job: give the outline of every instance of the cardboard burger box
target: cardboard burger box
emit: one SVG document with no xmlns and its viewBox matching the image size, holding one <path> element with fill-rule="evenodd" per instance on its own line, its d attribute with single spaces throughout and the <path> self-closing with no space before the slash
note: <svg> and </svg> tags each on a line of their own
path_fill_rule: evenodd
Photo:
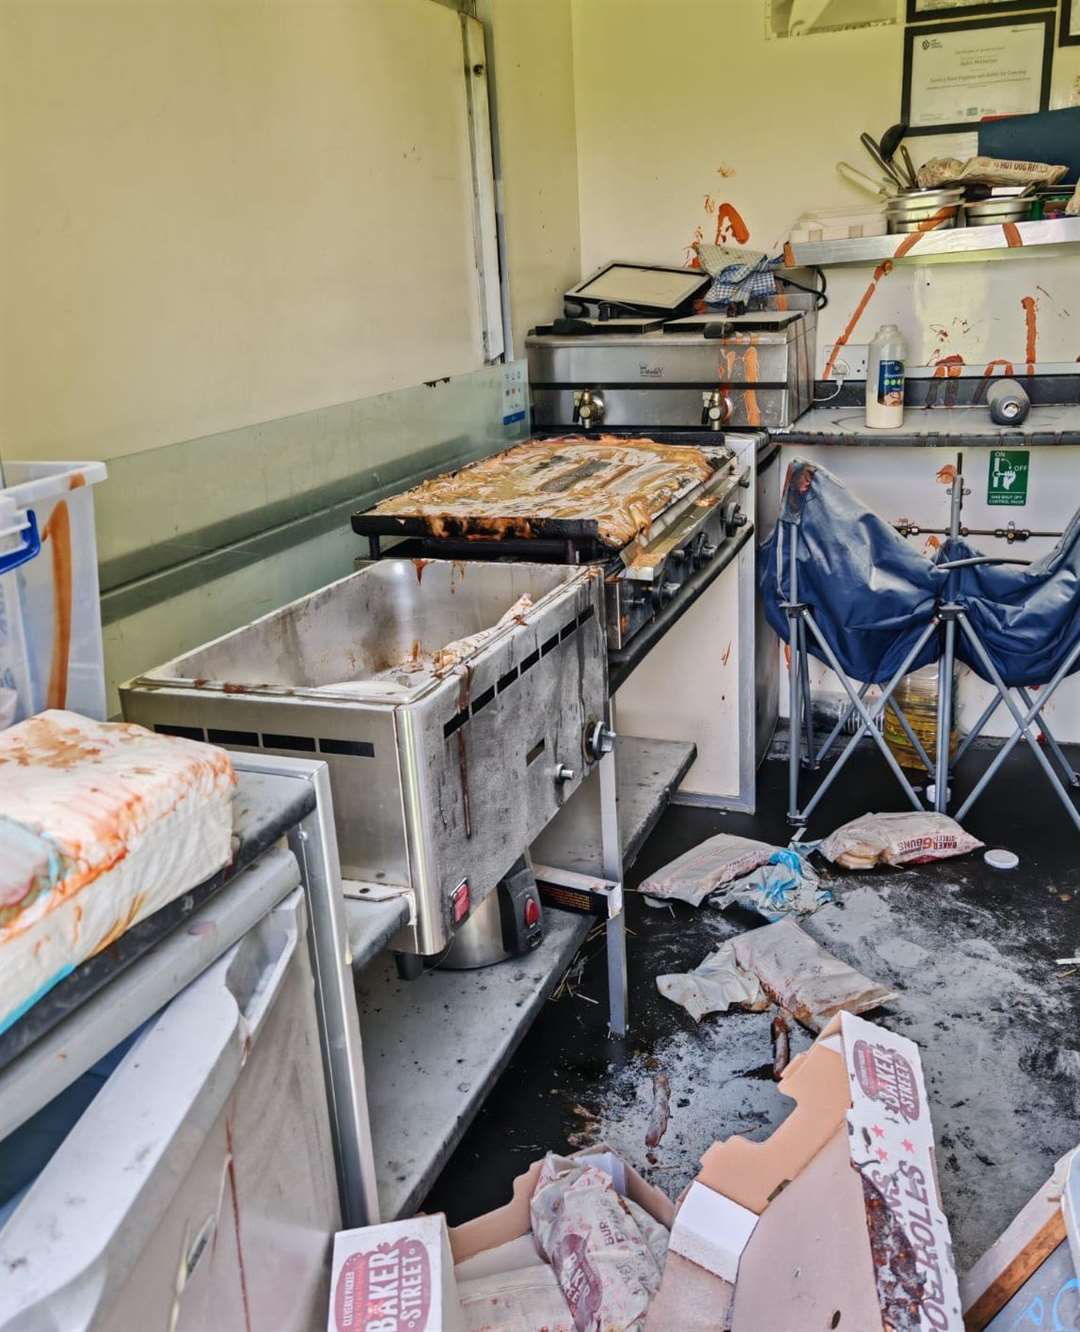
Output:
<svg viewBox="0 0 1080 1332">
<path fill-rule="evenodd" d="M 676 1215 L 664 1277 L 647 1319 L 648 1332 L 729 1329 L 733 1332 L 791 1332 L 795 1329 L 849 1329 L 853 1332 L 964 1332 L 961 1304 L 948 1227 L 940 1202 L 931 1119 L 918 1049 L 910 1040 L 843 1012 L 826 1027 L 810 1050 L 791 1062 L 781 1078 L 780 1091 L 796 1100 L 796 1107 L 768 1139 L 758 1144 L 737 1136 L 713 1145 L 702 1159 L 702 1169 Z"/>
<path fill-rule="evenodd" d="M 442 1214 L 340 1232 L 334 1238 L 328 1332 L 463 1332 L 467 1325 L 458 1292 L 458 1278 L 474 1281 L 545 1266 L 531 1239 L 530 1203 L 543 1161 L 538 1161 L 514 1181 L 511 1200 L 504 1206 L 451 1229 Z M 608 1171 L 619 1194 L 631 1198 L 669 1229 L 675 1210 L 668 1196 L 649 1184 L 603 1145 L 577 1156 Z M 548 1332 L 560 1332 L 556 1324 L 547 1322 Z M 567 1329 L 573 1327 L 567 1310 Z"/>
<path fill-rule="evenodd" d="M 964 1326 L 947 1222 L 941 1209 L 929 1108 L 918 1050 L 912 1041 L 843 1012 L 828 1024 L 809 1051 L 790 1062 L 778 1087 L 796 1106 L 769 1138 L 759 1144 L 738 1136 L 713 1144 L 677 1209 L 666 1196 L 601 1146 L 589 1154 L 610 1173 L 617 1188 L 672 1231 L 661 1286 L 649 1309 L 645 1332 L 790 1332 L 831 1328 L 846 1332 L 963 1332 Z M 531 1243 L 530 1205 L 542 1164 L 539 1160 L 515 1181 L 509 1204 L 450 1230 L 441 1215 L 338 1233 L 335 1241 L 328 1332 L 461 1332 L 465 1326 L 457 1281 L 497 1275 L 540 1261 Z"/>
</svg>

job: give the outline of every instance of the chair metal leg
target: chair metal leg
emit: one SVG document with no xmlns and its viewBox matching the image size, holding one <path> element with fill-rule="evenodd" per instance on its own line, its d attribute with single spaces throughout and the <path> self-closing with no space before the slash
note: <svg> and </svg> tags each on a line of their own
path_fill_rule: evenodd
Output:
<svg viewBox="0 0 1080 1332">
<path fill-rule="evenodd" d="M 956 765 L 971 745 L 977 738 L 991 717 L 1000 705 L 1002 701 L 1000 695 L 996 694 L 984 710 L 980 717 L 965 737 L 952 761 L 952 768 Z"/>
<path fill-rule="evenodd" d="M 934 806 L 936 812 L 945 813 L 948 806 L 949 784 L 949 757 L 953 700 L 953 678 L 956 628 L 955 615 L 951 607 L 941 607 L 944 617 L 945 641 L 944 650 L 938 664 L 937 735 L 935 777 Z"/>
<path fill-rule="evenodd" d="M 1069 761 L 1044 719 L 1042 712 L 1044 702 L 1041 698 L 1037 704 L 1032 698 L 1028 690 L 1018 686 L 1017 692 L 1026 708 L 1030 710 L 1040 728 L 1049 748 L 1057 760 L 1067 781 L 1074 787 L 1080 786 L 1080 776 Z"/>
<path fill-rule="evenodd" d="M 1017 725 L 1017 729 L 1002 747 L 956 814 L 958 821 L 963 818 L 1020 740 L 1025 739 L 1048 777 L 1076 828 L 1080 831 L 1080 815 L 1050 762 L 1029 729 L 1037 709 L 1030 709 L 1023 714 L 1011 697 L 994 663 L 967 620 L 962 611 L 958 617 L 961 629 Z M 1080 656 L 1080 640 L 1078 640 L 1050 682 L 1043 691 L 1039 707 L 1045 707 L 1053 693 Z"/>
<path fill-rule="evenodd" d="M 846 762 L 864 732 L 870 734 L 914 809 L 921 812 L 923 807 L 910 783 L 876 725 L 876 721 L 897 686 L 936 628 L 936 620 L 927 625 L 882 693 L 869 711 L 844 673 L 834 652 L 811 616 L 807 616 L 807 624 L 832 669 L 837 675 L 862 721 L 862 727 L 851 739 L 803 811 L 803 817 L 807 818 Z"/>
<path fill-rule="evenodd" d="M 801 616 L 798 624 L 799 656 L 799 674 L 802 699 L 803 725 L 805 736 L 807 766 L 813 770 L 818 764 L 815 753 L 809 672 L 809 658 L 807 650 L 805 626 Z"/>
<path fill-rule="evenodd" d="M 893 713 L 904 732 L 906 737 L 930 776 L 934 773 L 934 765 L 903 711 L 895 701 L 896 700 L 889 698 L 886 705 Z"/>
<path fill-rule="evenodd" d="M 855 705 L 849 702 L 826 739 L 822 744 L 817 753 L 817 763 L 819 767 L 824 761 L 844 728 L 855 714 Z M 870 688 L 870 682 L 862 683 L 857 695 L 862 702 Z"/>
</svg>

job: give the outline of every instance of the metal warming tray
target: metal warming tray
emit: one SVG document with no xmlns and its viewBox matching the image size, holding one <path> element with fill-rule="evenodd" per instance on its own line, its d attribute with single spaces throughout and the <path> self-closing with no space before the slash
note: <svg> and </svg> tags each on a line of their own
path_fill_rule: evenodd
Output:
<svg viewBox="0 0 1080 1332">
<path fill-rule="evenodd" d="M 475 910 L 583 780 L 592 759 L 585 742 L 586 727 L 602 717 L 607 685 L 601 569 L 532 564 L 385 559 L 131 681 L 120 689 L 124 717 L 134 722 L 239 749 L 320 756 L 329 764 L 344 877 L 415 894 L 415 921 L 393 946 L 429 956 L 448 946 L 467 900 Z"/>
</svg>

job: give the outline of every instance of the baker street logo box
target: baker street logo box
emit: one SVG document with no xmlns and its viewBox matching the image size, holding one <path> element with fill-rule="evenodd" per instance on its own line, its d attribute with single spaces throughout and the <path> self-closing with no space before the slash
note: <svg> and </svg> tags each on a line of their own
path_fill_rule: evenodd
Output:
<svg viewBox="0 0 1080 1332">
<path fill-rule="evenodd" d="M 444 1217 L 438 1215 L 337 1233 L 335 1237 L 328 1332 L 463 1332 L 464 1324 L 453 1275 L 453 1264 Z"/>
</svg>

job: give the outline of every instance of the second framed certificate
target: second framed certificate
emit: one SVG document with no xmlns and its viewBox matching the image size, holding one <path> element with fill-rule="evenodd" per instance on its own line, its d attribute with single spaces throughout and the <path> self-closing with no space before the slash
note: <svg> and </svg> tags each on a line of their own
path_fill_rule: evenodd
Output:
<svg viewBox="0 0 1080 1332">
<path fill-rule="evenodd" d="M 1054 36 L 1054 14 L 1045 13 L 906 27 L 901 118 L 909 127 L 908 134 L 938 134 L 973 129 L 983 117 L 1034 113 L 1048 108 Z"/>
</svg>

